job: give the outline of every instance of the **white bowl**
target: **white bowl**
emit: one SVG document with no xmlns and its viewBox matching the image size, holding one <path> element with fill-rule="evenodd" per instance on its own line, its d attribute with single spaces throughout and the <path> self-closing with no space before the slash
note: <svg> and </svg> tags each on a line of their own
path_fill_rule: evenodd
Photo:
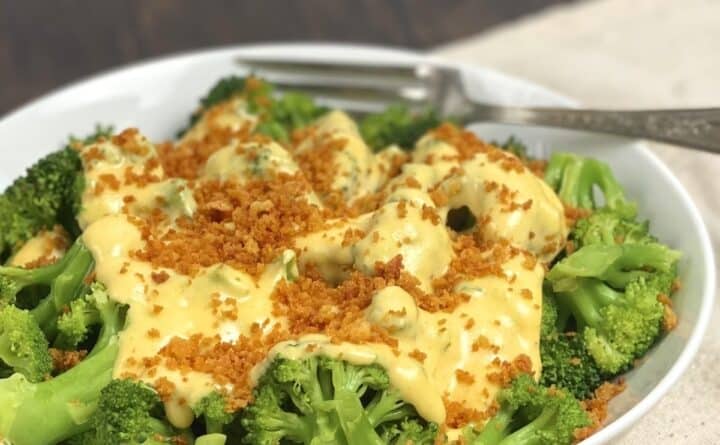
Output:
<svg viewBox="0 0 720 445">
<path fill-rule="evenodd" d="M 0 185 L 6 185 L 39 157 L 61 146 L 70 134 L 82 135 L 90 132 L 96 123 L 112 123 L 117 129 L 135 125 L 154 140 L 170 139 L 186 122 L 198 99 L 220 77 L 240 71 L 233 61 L 240 54 L 280 56 L 289 59 L 337 60 L 379 63 L 403 61 L 411 63 L 430 59 L 425 56 L 404 51 L 341 45 L 300 44 L 296 45 L 266 45 L 224 48 L 179 55 L 133 65 L 89 78 L 54 92 L 30 103 L 0 120 L 0 140 L 3 146 L 0 156 Z M 679 267 L 683 286 L 673 300 L 680 321 L 678 327 L 649 352 L 642 365 L 627 375 L 628 389 L 613 400 L 610 406 L 611 423 L 582 443 L 586 445 L 608 443 L 626 430 L 650 409 L 668 390 L 688 366 L 697 350 L 710 317 L 715 285 L 715 270 L 710 240 L 700 215 L 688 194 L 673 175 L 641 142 L 610 136 L 542 128 L 481 124 L 472 127 L 485 139 L 501 139 L 513 133 L 525 141 L 535 155 L 546 155 L 553 150 L 571 151 L 608 161 L 630 196 L 639 203 L 640 215 L 651 220 L 652 230 L 661 240 L 684 253 Z M 573 101 L 538 86 L 485 69 L 442 61 L 461 70 L 469 90 L 478 99 L 501 104 L 573 106 Z"/>
</svg>

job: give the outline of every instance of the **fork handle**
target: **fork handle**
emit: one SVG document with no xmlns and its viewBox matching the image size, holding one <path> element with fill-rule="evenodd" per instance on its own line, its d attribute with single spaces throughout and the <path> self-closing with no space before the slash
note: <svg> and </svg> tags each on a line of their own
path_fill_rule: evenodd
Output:
<svg viewBox="0 0 720 445">
<path fill-rule="evenodd" d="M 592 110 L 557 108 L 531 108 L 497 107 L 478 104 L 474 106 L 470 118 L 505 123 L 528 124 L 598 132 L 641 138 L 670 143 L 720 154 L 720 108 L 629 111 Z"/>
</svg>

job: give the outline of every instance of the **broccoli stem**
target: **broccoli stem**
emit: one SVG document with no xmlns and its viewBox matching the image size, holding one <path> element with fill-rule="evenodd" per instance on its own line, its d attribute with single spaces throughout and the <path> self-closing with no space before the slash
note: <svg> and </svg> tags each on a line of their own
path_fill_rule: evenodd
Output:
<svg viewBox="0 0 720 445">
<path fill-rule="evenodd" d="M 351 445 L 357 444 L 378 445 L 384 445 L 384 442 L 376 432 L 368 417 L 362 404 L 358 397 L 357 392 L 343 388 L 335 390 L 335 403 L 337 407 L 336 412 L 342 428 L 347 439 L 347 443 Z"/>
<path fill-rule="evenodd" d="M 612 289 L 601 281 L 590 278 L 583 279 L 579 279 L 577 287 L 570 292 L 558 292 L 556 297 L 561 307 L 572 313 L 578 325 L 577 327 L 579 331 L 587 326 L 597 327 L 601 325 L 603 320 L 599 310 L 605 306 L 622 300 L 623 294 Z"/>
<path fill-rule="evenodd" d="M 112 379 L 113 366 L 119 349 L 118 342 L 112 342 L 91 358 L 87 358 L 71 369 L 49 381 L 38 384 L 34 393 L 19 406 L 8 436 L 15 443 L 25 445 L 45 445 L 55 443 L 88 430 L 90 426 L 89 417 L 95 407 L 101 391 Z"/>
<path fill-rule="evenodd" d="M 390 422 L 395 422 L 414 415 L 414 411 L 411 406 L 406 403 L 395 391 L 388 390 L 377 393 L 367 408 L 367 417 L 374 428 L 383 423 Z"/>
<path fill-rule="evenodd" d="M 81 295 L 86 285 L 84 281 L 94 264 L 92 253 L 80 242 L 75 242 L 72 254 L 68 260 L 64 262 L 64 269 L 52 280 L 50 294 L 33 309 L 32 313 L 49 339 L 55 338 L 57 332 L 57 317 L 70 302 Z"/>
<path fill-rule="evenodd" d="M 475 438 L 472 443 L 474 445 L 498 445 L 504 438 L 508 436 L 510 423 L 513 419 L 514 411 L 506 408 L 503 408 L 492 418 L 488 421 L 481 431 Z"/>
<path fill-rule="evenodd" d="M 500 441 L 498 445 L 541 445 L 543 442 L 537 432 L 549 427 L 552 428 L 559 410 L 555 407 L 545 407 L 542 411 L 539 416 L 529 423 Z"/>
</svg>

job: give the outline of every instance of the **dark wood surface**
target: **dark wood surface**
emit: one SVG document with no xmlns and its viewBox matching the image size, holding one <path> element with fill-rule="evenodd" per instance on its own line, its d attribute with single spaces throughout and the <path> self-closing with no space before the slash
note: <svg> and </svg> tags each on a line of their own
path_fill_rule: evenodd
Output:
<svg viewBox="0 0 720 445">
<path fill-rule="evenodd" d="M 566 0 L 268 0 L 244 1 L 193 0 L 0 0 L 0 114 L 56 87 L 107 68 L 158 55 L 203 47 L 254 42 L 312 40 L 358 42 L 417 48 L 426 48 L 480 32 L 490 27 Z"/>
</svg>

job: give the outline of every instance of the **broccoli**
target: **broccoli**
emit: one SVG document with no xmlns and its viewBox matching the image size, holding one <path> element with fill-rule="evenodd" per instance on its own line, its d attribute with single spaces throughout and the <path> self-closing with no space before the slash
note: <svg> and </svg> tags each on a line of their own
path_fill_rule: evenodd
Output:
<svg viewBox="0 0 720 445">
<path fill-rule="evenodd" d="M 98 126 L 95 133 L 81 140 L 72 137 L 69 144 L 59 151 L 49 154 L 27 169 L 26 175 L 15 180 L 0 196 L 0 259 L 6 259 L 26 241 L 42 230 L 50 229 L 57 224 L 62 225 L 72 236 L 78 236 L 79 230 L 75 218 L 80 206 L 80 199 L 84 186 L 81 160 L 73 145 L 79 142 L 90 143 L 109 134 L 111 129 Z"/>
<path fill-rule="evenodd" d="M 668 292 L 675 275 L 675 266 L 680 254 L 658 243 L 616 245 L 594 244 L 584 246 L 556 264 L 546 276 L 556 295 L 559 310 L 571 314 L 576 324 L 577 331 L 582 337 L 585 347 L 603 373 L 613 375 L 630 367 L 634 359 L 644 354 L 660 334 L 664 306 L 657 300 L 659 294 Z"/>
<path fill-rule="evenodd" d="M 579 399 L 585 399 L 591 397 L 595 389 L 605 381 L 605 374 L 599 369 L 594 360 L 586 350 L 584 340 L 581 335 L 574 333 L 563 333 L 558 332 L 541 337 L 540 349 L 542 368 L 541 385 L 548 387 L 553 385 L 566 390 Z"/>
<path fill-rule="evenodd" d="M 404 106 L 389 106 L 384 112 L 369 115 L 362 119 L 359 125 L 361 134 L 366 143 L 374 150 L 380 150 L 390 145 L 397 145 L 404 149 L 409 150 L 413 148 L 416 142 L 424 133 L 440 124 L 441 120 L 435 111 L 430 109 L 419 113 L 413 113 Z"/>
<path fill-rule="evenodd" d="M 226 401 L 220 393 L 214 391 L 200 400 L 193 408 L 196 417 L 204 419 L 205 425 L 205 431 L 210 434 L 218 433 L 222 433 L 225 426 L 229 424 L 233 421 L 234 417 L 233 413 L 227 410 Z"/>
<path fill-rule="evenodd" d="M 604 375 L 597 366 L 587 351 L 582 337 L 574 332 L 563 332 L 558 326 L 564 329 L 567 317 L 560 313 L 550 286 L 546 285 L 543 290 L 543 298 L 540 343 L 540 352 L 542 367 L 540 384 L 547 387 L 556 386 L 568 391 L 575 397 L 579 399 L 585 399 L 591 396 L 593 392 L 604 380 Z"/>
<path fill-rule="evenodd" d="M 44 445 L 57 442 L 82 433 L 90 429 L 90 418 L 97 404 L 101 389 L 110 383 L 118 349 L 117 337 L 124 324 L 125 308 L 107 298 L 100 309 L 101 327 L 98 339 L 88 356 L 81 362 L 69 370 L 49 380 L 34 384 L 24 374 L 16 373 L 0 381 L 0 437 L 5 438 L 15 445 Z"/>
<path fill-rule="evenodd" d="M 108 319 L 108 312 L 114 311 L 114 304 L 111 302 L 105 286 L 98 282 L 94 282 L 90 287 L 90 291 L 85 296 L 71 302 L 69 311 L 61 314 L 57 320 L 58 334 L 54 342 L 54 346 L 63 349 L 70 350 L 77 349 L 78 345 L 86 341 L 93 326 L 101 325 L 104 319 Z"/>
<path fill-rule="evenodd" d="M 237 96 L 243 96 L 247 102 L 249 112 L 259 114 L 260 120 L 256 131 L 282 141 L 288 141 L 290 132 L 294 129 L 305 126 L 318 117 L 326 112 L 326 108 L 317 106 L 309 96 L 296 92 L 287 92 L 279 98 L 273 98 L 273 87 L 268 83 L 256 78 L 246 78 L 235 76 L 229 76 L 218 81 L 200 101 L 200 108 L 191 116 L 188 127 L 180 131 L 177 136 L 181 136 L 199 120 L 204 112 L 211 107 Z"/>
<path fill-rule="evenodd" d="M 327 108 L 317 106 L 311 98 L 305 94 L 293 92 L 288 92 L 278 99 L 273 99 L 261 116 L 261 120 L 256 131 L 259 133 L 265 134 L 277 140 L 287 142 L 290 138 L 290 132 L 295 129 L 309 125 L 314 120 L 326 112 Z"/>
<path fill-rule="evenodd" d="M 0 266 L 0 291 L 2 300 L 9 303 L 13 302 L 24 289 L 39 285 L 49 286 L 49 291 L 31 311 L 46 335 L 50 340 L 55 337 L 57 329 L 57 319 L 65 308 L 75 299 L 82 295 L 86 289 L 85 279 L 92 269 L 94 262 L 92 255 L 79 238 L 63 257 L 56 263 L 36 269 L 28 269 L 6 266 Z"/>
<path fill-rule="evenodd" d="M 579 248 L 586 245 L 595 244 L 652 243 L 657 241 L 653 236 L 649 234 L 649 224 L 647 221 L 641 222 L 624 217 L 619 213 L 609 209 L 605 208 L 596 211 L 587 217 L 577 221 L 570 235 L 570 239 L 575 243 L 575 247 Z"/>
<path fill-rule="evenodd" d="M 53 339 L 56 333 L 56 325 L 58 317 L 68 304 L 83 294 L 86 286 L 84 281 L 94 265 L 92 255 L 79 239 L 58 262 L 53 264 L 34 269 L 26 269 L 18 267 L 0 266 L 0 301 L 4 304 L 16 304 L 23 307 L 29 306 L 33 307 L 31 311 L 48 338 Z M 32 294 L 38 294 L 38 286 L 49 287 L 49 292 L 45 293 L 38 303 L 29 302 L 22 298 L 18 299 L 27 290 Z"/>
<path fill-rule="evenodd" d="M 28 311 L 12 306 L 6 306 L 0 310 L 0 361 L 11 368 L 15 372 L 22 374 L 29 381 L 35 383 L 44 380 L 50 373 L 52 369 L 52 360 L 48 350 L 48 342 L 32 314 Z"/>
<path fill-rule="evenodd" d="M 200 101 L 200 107 L 190 118 L 189 125 L 178 133 L 180 137 L 191 128 L 201 117 L 204 112 L 213 106 L 237 96 L 243 96 L 247 102 L 249 111 L 258 115 L 260 121 L 255 131 L 285 142 L 289 141 L 291 131 L 306 126 L 329 110 L 317 105 L 309 96 L 298 92 L 287 92 L 278 98 L 274 97 L 273 87 L 268 83 L 259 79 L 230 76 L 219 80 Z M 414 113 L 402 106 L 392 106 L 383 112 L 366 116 L 359 125 L 363 138 L 372 149 L 379 150 L 393 144 L 409 150 L 425 132 L 441 123 L 441 119 L 434 110 Z M 513 147 L 519 146 L 515 141 Z"/>
<path fill-rule="evenodd" d="M 418 443 L 433 443 L 424 439 L 435 436 L 437 427 L 422 420 L 410 405 L 401 401 L 389 386 L 388 374 L 378 365 L 356 366 L 343 361 L 321 357 L 312 357 L 303 360 L 275 359 L 269 366 L 254 393 L 254 402 L 241 412 L 240 421 L 245 433 L 243 443 L 256 444 L 298 443 L 307 444 L 382 444 L 404 438 L 418 439 Z"/>
<path fill-rule="evenodd" d="M 608 165 L 594 159 L 583 158 L 570 153 L 553 153 L 548 163 L 545 174 L 545 180 L 557 193 L 559 197 L 564 203 L 578 208 L 595 209 L 599 207 L 595 198 L 595 187 L 599 188 L 603 194 L 605 206 L 625 217 L 632 218 L 636 212 L 636 205 L 626 199 L 622 186 L 617 182 Z"/>
<path fill-rule="evenodd" d="M 473 445 L 510 445 L 569 444 L 573 442 L 575 430 L 590 425 L 590 419 L 578 401 L 565 391 L 553 388 L 546 388 L 539 385 L 528 374 L 521 374 L 514 379 L 510 385 L 498 392 L 499 411 L 478 431 L 466 431 L 466 441 Z"/>
<path fill-rule="evenodd" d="M 529 158 L 527 146 L 521 141 L 514 136 L 509 136 L 504 143 L 500 143 L 497 141 L 492 141 L 491 143 L 496 146 L 513 154 L 519 158 L 525 160 Z"/>
<path fill-rule="evenodd" d="M 100 393 L 97 409 L 93 415 L 91 422 L 94 429 L 96 444 L 153 445 L 173 442 L 182 433 L 171 426 L 167 420 L 161 418 L 162 409 L 160 397 L 153 389 L 140 382 L 124 379 L 111 381 Z"/>
</svg>

